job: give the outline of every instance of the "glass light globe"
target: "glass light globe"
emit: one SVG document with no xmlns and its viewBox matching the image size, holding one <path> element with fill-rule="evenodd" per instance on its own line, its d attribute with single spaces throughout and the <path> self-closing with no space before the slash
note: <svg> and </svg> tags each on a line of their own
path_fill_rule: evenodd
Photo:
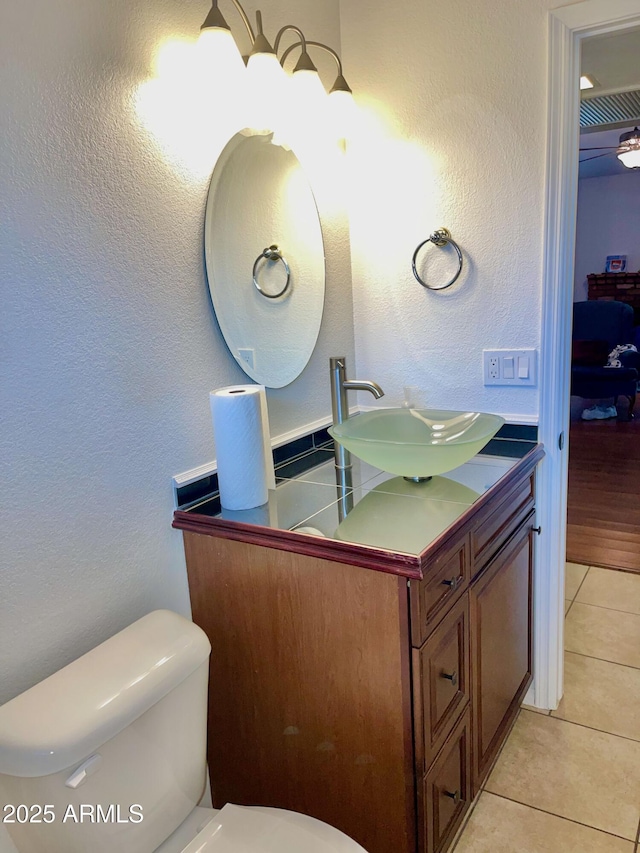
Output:
<svg viewBox="0 0 640 853">
<path fill-rule="evenodd" d="M 627 168 L 636 168 L 640 167 L 640 130 L 637 126 L 634 130 L 624 133 L 620 137 L 620 144 L 616 152 L 618 157 Z"/>
<path fill-rule="evenodd" d="M 628 168 L 636 168 L 640 167 L 640 141 L 638 146 L 622 152 L 617 155 L 623 164 Z"/>
<path fill-rule="evenodd" d="M 327 95 L 317 71 L 307 70 L 298 70 L 291 76 L 291 92 L 292 98 L 302 106 L 307 105 L 309 110 L 322 109 L 326 107 Z"/>
<path fill-rule="evenodd" d="M 243 77 L 245 73 L 245 66 L 236 44 L 230 31 L 222 28 L 206 28 L 201 30 L 197 43 L 198 59 L 204 69 L 209 68 L 212 72 Z"/>
<path fill-rule="evenodd" d="M 344 90 L 333 90 L 328 97 L 329 114 L 335 135 L 337 139 L 347 139 L 352 133 L 356 118 L 357 112 L 357 108 L 352 93 Z"/>
<path fill-rule="evenodd" d="M 250 122 L 253 129 L 262 132 L 277 130 L 281 114 L 285 111 L 286 91 L 288 82 L 286 74 L 275 54 L 269 53 L 256 53 L 249 57 L 247 68 L 247 79 L 249 95 L 251 100 L 250 113 Z"/>
</svg>

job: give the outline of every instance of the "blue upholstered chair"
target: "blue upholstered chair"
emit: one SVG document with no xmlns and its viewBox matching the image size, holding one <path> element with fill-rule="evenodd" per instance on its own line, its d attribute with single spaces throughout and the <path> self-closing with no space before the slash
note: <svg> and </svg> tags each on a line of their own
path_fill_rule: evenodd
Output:
<svg viewBox="0 0 640 853">
<path fill-rule="evenodd" d="M 583 301 L 574 304 L 573 319 L 573 334 L 574 350 L 571 373 L 571 394 L 588 399 L 617 398 L 621 395 L 629 398 L 629 420 L 633 417 L 640 364 L 640 354 L 635 352 L 624 352 L 620 359 L 622 366 L 618 368 L 606 368 L 607 354 L 618 345 L 634 343 L 634 312 L 631 306 L 617 301 Z M 604 356 L 594 359 L 578 358 L 578 352 L 588 350 L 587 342 L 600 342 Z"/>
</svg>

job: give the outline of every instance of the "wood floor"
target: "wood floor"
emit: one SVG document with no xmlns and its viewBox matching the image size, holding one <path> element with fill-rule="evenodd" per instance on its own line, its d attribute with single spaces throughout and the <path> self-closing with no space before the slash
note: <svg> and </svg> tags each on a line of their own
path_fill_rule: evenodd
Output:
<svg viewBox="0 0 640 853">
<path fill-rule="evenodd" d="M 640 416 L 633 421 L 618 421 L 614 419 L 597 421 L 572 421 L 570 435 L 567 546 L 567 560 L 571 562 L 640 572 Z"/>
</svg>

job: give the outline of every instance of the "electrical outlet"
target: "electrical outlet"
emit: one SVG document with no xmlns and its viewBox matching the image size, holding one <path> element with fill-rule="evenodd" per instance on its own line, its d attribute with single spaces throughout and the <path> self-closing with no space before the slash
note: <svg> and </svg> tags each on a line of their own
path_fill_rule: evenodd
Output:
<svg viewBox="0 0 640 853">
<path fill-rule="evenodd" d="M 537 350 L 533 349 L 524 350 L 508 350 L 483 350 L 483 375 L 484 385 L 526 386 L 530 387 L 537 385 Z"/>
</svg>

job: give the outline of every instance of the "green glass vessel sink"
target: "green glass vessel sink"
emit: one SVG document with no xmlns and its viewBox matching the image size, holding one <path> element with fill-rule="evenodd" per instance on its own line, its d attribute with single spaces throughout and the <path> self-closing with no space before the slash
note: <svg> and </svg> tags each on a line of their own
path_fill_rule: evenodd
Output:
<svg viewBox="0 0 640 853">
<path fill-rule="evenodd" d="M 486 413 L 404 408 L 378 409 L 358 415 L 328 429 L 333 438 L 360 459 L 386 472 L 409 478 L 424 478 L 448 472 L 468 461 L 479 452 L 504 424 L 503 417 Z"/>
</svg>

